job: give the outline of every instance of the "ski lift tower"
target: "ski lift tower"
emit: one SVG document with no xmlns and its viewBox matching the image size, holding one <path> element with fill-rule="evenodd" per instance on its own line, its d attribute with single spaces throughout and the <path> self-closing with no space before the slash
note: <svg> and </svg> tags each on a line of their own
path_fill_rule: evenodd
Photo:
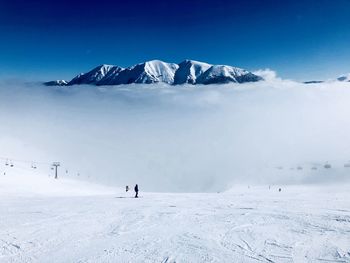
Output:
<svg viewBox="0 0 350 263">
<path fill-rule="evenodd" d="M 52 166 L 55 167 L 55 177 L 53 178 L 58 179 L 58 177 L 57 170 L 60 165 L 60 162 L 53 162 Z"/>
</svg>

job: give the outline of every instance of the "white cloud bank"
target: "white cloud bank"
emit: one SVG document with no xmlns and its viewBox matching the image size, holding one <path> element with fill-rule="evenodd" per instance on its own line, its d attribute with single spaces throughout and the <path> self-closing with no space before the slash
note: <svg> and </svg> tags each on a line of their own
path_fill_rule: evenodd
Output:
<svg viewBox="0 0 350 263">
<path fill-rule="evenodd" d="M 261 76 L 264 80 L 268 81 L 281 80 L 281 79 L 277 77 L 277 72 L 273 70 L 266 68 L 268 69 L 262 69 L 252 72 L 256 75 Z"/>
<path fill-rule="evenodd" d="M 134 85 L 110 87 L 79 86 L 60 88 L 44 87 L 40 85 L 2 82 L 0 86 L 0 155 L 26 160 L 45 161 L 59 160 L 67 167 L 81 173 L 82 177 L 101 182 L 119 185 L 139 183 L 142 190 L 159 191 L 218 191 L 226 189 L 234 184 L 318 183 L 343 182 L 348 180 L 350 171 L 343 167 L 350 158 L 350 83 L 330 83 L 307 85 L 277 79 L 273 71 L 264 71 L 270 81 L 237 85 L 199 86 Z M 321 168 L 326 161 L 332 164 L 332 169 Z M 296 166 L 301 166 L 304 170 L 296 170 Z M 278 166 L 284 167 L 279 171 Z M 312 170 L 315 165 L 318 169 Z"/>
</svg>

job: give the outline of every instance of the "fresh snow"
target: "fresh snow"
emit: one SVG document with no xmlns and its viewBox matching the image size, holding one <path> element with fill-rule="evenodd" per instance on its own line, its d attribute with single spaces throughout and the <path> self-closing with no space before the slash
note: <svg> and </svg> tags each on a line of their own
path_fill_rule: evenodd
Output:
<svg viewBox="0 0 350 263">
<path fill-rule="evenodd" d="M 132 191 L 126 193 L 123 189 L 101 186 L 86 182 L 69 179 L 70 175 L 62 175 L 56 180 L 52 177 L 52 173 L 45 170 L 27 168 L 23 165 L 12 167 L 0 165 L 0 262 L 248 262 L 350 262 L 350 195 L 348 186 L 237 186 L 226 192 L 218 193 L 144 193 L 140 184 L 140 198 L 134 199 Z"/>
</svg>

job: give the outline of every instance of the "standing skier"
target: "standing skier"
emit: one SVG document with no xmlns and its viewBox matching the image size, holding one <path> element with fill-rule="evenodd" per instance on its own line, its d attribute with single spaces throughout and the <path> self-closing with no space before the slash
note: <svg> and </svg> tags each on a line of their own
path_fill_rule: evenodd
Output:
<svg viewBox="0 0 350 263">
<path fill-rule="evenodd" d="M 139 191 L 137 183 L 134 188 L 134 190 L 136 194 L 135 193 L 135 198 L 138 198 L 138 193 Z"/>
</svg>

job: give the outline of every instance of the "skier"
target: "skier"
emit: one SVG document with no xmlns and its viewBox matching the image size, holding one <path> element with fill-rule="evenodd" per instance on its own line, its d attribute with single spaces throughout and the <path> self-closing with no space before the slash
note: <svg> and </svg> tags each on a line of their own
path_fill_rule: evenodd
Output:
<svg viewBox="0 0 350 263">
<path fill-rule="evenodd" d="M 135 198 L 138 198 L 138 193 L 139 191 L 137 183 L 134 188 L 134 190 L 136 194 L 135 193 Z"/>
<path fill-rule="evenodd" d="M 129 186 L 127 184 L 126 186 L 126 192 L 130 191 L 129 190 Z"/>
</svg>

